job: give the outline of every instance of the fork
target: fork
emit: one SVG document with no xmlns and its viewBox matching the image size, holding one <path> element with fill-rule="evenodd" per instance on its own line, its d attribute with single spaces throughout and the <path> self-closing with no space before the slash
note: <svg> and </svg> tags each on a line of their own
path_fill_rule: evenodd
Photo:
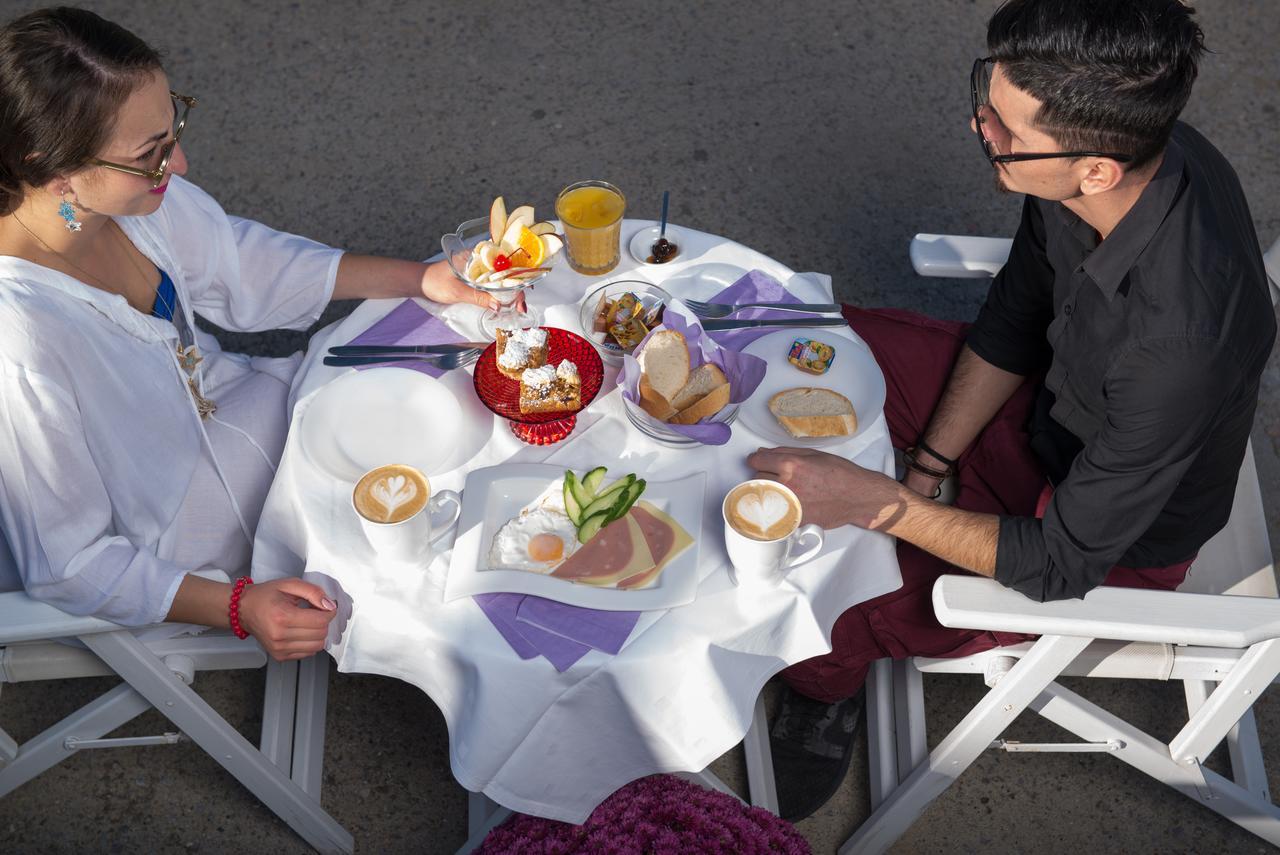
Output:
<svg viewBox="0 0 1280 855">
<path fill-rule="evenodd" d="M 322 360 L 325 366 L 346 367 L 403 362 L 425 362 L 436 368 L 447 370 L 468 366 L 475 362 L 482 351 L 478 348 L 454 352 L 434 354 L 394 353 L 375 355 L 327 356 Z"/>
<path fill-rule="evenodd" d="M 710 319 L 724 318 L 740 310 L 750 308 L 760 308 L 813 313 L 837 313 L 841 311 L 839 304 L 815 304 L 772 302 L 756 302 L 736 304 L 717 303 L 686 299 L 682 301 L 699 317 Z"/>
</svg>

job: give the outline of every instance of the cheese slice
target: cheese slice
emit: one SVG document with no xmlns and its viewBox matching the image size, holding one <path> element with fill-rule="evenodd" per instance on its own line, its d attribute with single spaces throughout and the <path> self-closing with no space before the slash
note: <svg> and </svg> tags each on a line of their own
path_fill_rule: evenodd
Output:
<svg viewBox="0 0 1280 855">
<path fill-rule="evenodd" d="M 619 581 L 650 571 L 656 563 L 641 527 L 629 512 L 624 517 L 607 525 L 552 572 L 552 576 L 577 583 L 611 588 Z"/>
</svg>

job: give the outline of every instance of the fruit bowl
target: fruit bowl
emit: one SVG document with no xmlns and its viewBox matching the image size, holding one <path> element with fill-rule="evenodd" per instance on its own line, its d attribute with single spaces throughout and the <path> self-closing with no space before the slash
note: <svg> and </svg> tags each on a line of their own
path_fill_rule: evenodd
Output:
<svg viewBox="0 0 1280 855">
<path fill-rule="evenodd" d="M 472 287 L 495 296 L 497 310 L 487 310 L 481 320 L 481 329 L 487 338 L 496 338 L 496 328 L 512 329 L 536 326 L 538 319 L 531 311 L 518 309 L 520 293 L 546 276 L 545 272 L 531 279 L 497 283 L 472 281 L 466 274 L 475 245 L 490 237 L 488 218 L 478 218 L 461 223 L 456 231 L 442 236 L 441 243 L 446 259 L 454 275 Z"/>
<path fill-rule="evenodd" d="M 508 420 L 515 436 L 524 442 L 537 445 L 548 445 L 566 438 L 576 426 L 576 413 L 554 412 L 523 414 L 519 407 L 520 383 L 501 373 L 496 365 L 496 342 L 484 349 L 475 366 L 473 380 L 478 397 L 493 413 Z M 544 327 L 547 333 L 548 355 L 547 364 L 554 365 L 565 359 L 573 361 L 578 367 L 581 385 L 580 390 L 581 409 L 585 409 L 599 392 L 603 379 L 603 362 L 590 342 L 573 332 L 553 327 Z"/>
</svg>

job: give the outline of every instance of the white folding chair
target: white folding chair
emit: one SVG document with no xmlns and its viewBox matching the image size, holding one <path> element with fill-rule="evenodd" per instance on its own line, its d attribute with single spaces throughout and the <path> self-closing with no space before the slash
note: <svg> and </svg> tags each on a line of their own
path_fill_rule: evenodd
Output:
<svg viewBox="0 0 1280 855">
<path fill-rule="evenodd" d="M 116 674 L 123 682 L 20 746 L 0 728 L 0 798 L 79 750 L 177 743 L 184 736 L 195 742 L 319 852 L 351 853 L 354 838 L 321 807 L 319 799 L 328 671 L 322 654 L 300 662 L 272 662 L 253 639 L 241 640 L 224 631 L 145 642 L 115 624 L 98 619 L 73 616 L 18 592 L 0 594 L 0 684 Z M 268 664 L 261 747 L 256 749 L 190 687 L 198 670 L 259 669 Z M 154 706 L 179 730 L 154 736 L 103 738 L 107 734 Z M 87 650 L 55 641 L 79 638 Z"/>
<path fill-rule="evenodd" d="M 983 751 L 992 748 L 1013 752 L 1106 752 L 1186 795 L 1275 845 L 1280 845 L 1280 808 L 1271 803 L 1252 705 L 1280 673 L 1280 606 L 1252 446 L 1246 449 L 1229 524 L 1202 549 L 1177 593 L 1100 587 L 1079 600 L 1037 603 L 988 579 L 958 575 L 940 578 L 933 591 L 934 609 L 942 625 L 1037 634 L 1040 640 L 957 659 L 880 660 L 868 680 L 868 716 L 873 814 L 841 848 L 840 853 L 884 852 Z M 1165 744 L 1057 683 L 1060 675 L 1183 681 L 1188 711 L 1187 725 Z M 1011 241 L 918 234 L 910 249 L 913 263 L 920 274 L 968 278 L 992 276 L 1006 260 Z M 990 690 L 932 752 L 927 751 L 922 672 L 982 674 Z M 1028 707 L 1083 740 L 1065 744 L 1023 744 L 999 739 L 1006 727 Z M 1233 777 L 1228 779 L 1203 767 L 1204 760 L 1226 738 Z M 1279 241 L 1265 254 L 1274 302 L 1280 277 Z"/>
</svg>

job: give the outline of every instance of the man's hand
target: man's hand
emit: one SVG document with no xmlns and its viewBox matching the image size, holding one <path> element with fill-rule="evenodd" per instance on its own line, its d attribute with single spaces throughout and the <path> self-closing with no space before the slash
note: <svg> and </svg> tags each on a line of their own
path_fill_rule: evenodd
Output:
<svg viewBox="0 0 1280 855">
<path fill-rule="evenodd" d="M 323 589 L 313 584 L 294 578 L 286 578 L 249 585 L 242 591 L 239 610 L 241 626 L 255 638 L 272 658 L 278 661 L 307 658 L 322 649 L 329 625 L 337 613 L 336 604 L 327 598 Z M 310 604 L 311 608 L 301 607 L 304 602 Z"/>
<path fill-rule="evenodd" d="M 883 529 L 901 516 L 906 507 L 901 485 L 883 474 L 866 469 L 840 457 L 816 450 L 801 448 L 762 448 L 748 457 L 747 463 L 756 471 L 756 477 L 775 480 L 789 487 L 800 498 L 804 523 L 815 523 L 828 530 L 848 523 L 866 529 Z"/>
</svg>

